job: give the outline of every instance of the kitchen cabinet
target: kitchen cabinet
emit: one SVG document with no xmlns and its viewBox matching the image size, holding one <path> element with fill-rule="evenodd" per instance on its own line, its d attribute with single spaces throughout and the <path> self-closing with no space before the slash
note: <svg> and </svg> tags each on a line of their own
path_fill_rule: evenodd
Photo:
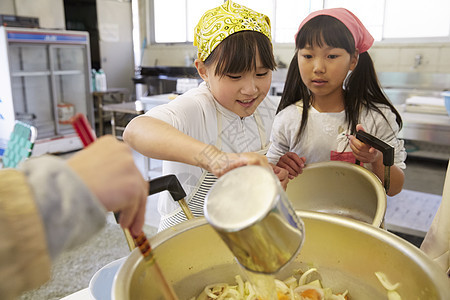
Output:
<svg viewBox="0 0 450 300">
<path fill-rule="evenodd" d="M 0 27 L 0 78 L 2 85 L 0 92 L 0 149 L 5 146 L 14 125 L 16 119 L 37 127 L 37 138 L 33 152 L 33 156 L 45 153 L 65 152 L 83 148 L 82 144 L 69 122 L 70 117 L 76 113 L 84 113 L 94 128 L 93 105 L 90 87 L 90 69 L 89 38 L 88 33 L 77 31 L 49 30 L 4 27 Z"/>
<path fill-rule="evenodd" d="M 153 67 L 141 67 L 137 70 L 133 81 L 136 86 L 137 101 L 143 97 L 164 94 L 171 93 L 179 91 L 180 93 L 178 85 L 179 80 L 190 80 L 191 87 L 194 85 L 198 86 L 202 81 L 195 67 L 181 67 L 159 66 Z M 180 92 L 186 91 L 184 90 Z"/>
</svg>

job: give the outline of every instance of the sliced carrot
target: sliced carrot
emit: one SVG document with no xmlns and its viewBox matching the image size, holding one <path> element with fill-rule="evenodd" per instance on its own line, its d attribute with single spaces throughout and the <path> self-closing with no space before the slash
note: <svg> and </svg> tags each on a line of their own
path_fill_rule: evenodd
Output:
<svg viewBox="0 0 450 300">
<path fill-rule="evenodd" d="M 321 296 L 319 292 L 318 292 L 314 289 L 308 289 L 301 292 L 300 296 L 302 296 L 304 298 L 312 300 L 321 300 Z"/>
</svg>

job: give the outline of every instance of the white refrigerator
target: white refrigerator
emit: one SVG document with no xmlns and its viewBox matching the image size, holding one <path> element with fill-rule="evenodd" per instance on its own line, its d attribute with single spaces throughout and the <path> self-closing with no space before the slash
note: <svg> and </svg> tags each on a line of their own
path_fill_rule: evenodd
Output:
<svg viewBox="0 0 450 300">
<path fill-rule="evenodd" d="M 37 138 L 33 151 L 33 155 L 73 151 L 82 148 L 82 144 L 69 122 L 70 117 L 76 113 L 84 113 L 94 129 L 94 113 L 90 79 L 90 71 L 91 67 L 89 45 L 89 36 L 87 32 L 78 31 L 48 30 L 6 27 L 0 26 L 0 156 L 2 155 L 14 126 L 15 119 L 37 127 Z"/>
</svg>

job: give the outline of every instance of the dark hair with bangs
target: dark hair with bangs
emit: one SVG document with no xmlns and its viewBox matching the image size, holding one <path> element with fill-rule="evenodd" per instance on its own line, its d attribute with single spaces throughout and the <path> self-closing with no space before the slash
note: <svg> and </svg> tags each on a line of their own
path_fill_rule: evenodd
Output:
<svg viewBox="0 0 450 300">
<path fill-rule="evenodd" d="M 224 39 L 213 51 L 204 62 L 206 66 L 209 66 L 216 62 L 215 75 L 219 76 L 223 76 L 227 74 L 233 74 L 250 71 L 256 69 L 256 51 L 258 51 L 263 67 L 273 70 L 276 68 L 276 63 L 274 58 L 272 45 L 268 37 L 261 33 L 256 31 L 244 30 L 233 34 Z"/>
<path fill-rule="evenodd" d="M 296 51 L 290 64 L 281 100 L 276 113 L 291 105 L 302 99 L 303 107 L 302 118 L 297 142 L 299 142 L 303 131 L 306 126 L 308 117 L 308 112 L 311 105 L 311 98 L 313 96 L 302 80 L 298 65 L 298 50 L 310 45 L 314 47 L 320 47 L 325 44 L 332 47 L 345 49 L 351 56 L 356 52 L 355 45 L 353 36 L 346 26 L 340 21 L 332 16 L 324 15 L 319 15 L 306 22 L 299 32 L 296 38 Z M 359 119 L 361 108 L 366 107 L 379 113 L 387 120 L 385 116 L 376 105 L 376 103 L 387 105 L 396 116 L 396 120 L 401 129 L 402 125 L 401 116 L 383 92 L 378 80 L 371 58 L 368 52 L 359 54 L 358 62 L 356 66 L 344 82 L 344 101 L 346 121 L 349 125 L 350 133 L 354 135 Z"/>
<path fill-rule="evenodd" d="M 308 46 L 321 47 L 327 45 L 334 48 L 344 48 L 348 53 L 353 54 L 355 51 L 355 42 L 351 33 L 343 23 L 333 17 L 325 15 L 321 15 L 310 20 L 301 29 L 296 38 L 296 49 L 302 49 Z"/>
</svg>

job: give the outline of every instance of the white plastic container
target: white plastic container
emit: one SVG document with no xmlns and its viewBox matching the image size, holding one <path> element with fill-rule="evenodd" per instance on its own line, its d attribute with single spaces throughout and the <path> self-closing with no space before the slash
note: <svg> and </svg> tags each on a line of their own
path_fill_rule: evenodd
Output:
<svg viewBox="0 0 450 300">
<path fill-rule="evenodd" d="M 95 83 L 96 91 L 105 92 L 107 89 L 106 75 L 102 69 L 98 69 L 100 70 L 96 73 L 95 79 Z"/>
</svg>

